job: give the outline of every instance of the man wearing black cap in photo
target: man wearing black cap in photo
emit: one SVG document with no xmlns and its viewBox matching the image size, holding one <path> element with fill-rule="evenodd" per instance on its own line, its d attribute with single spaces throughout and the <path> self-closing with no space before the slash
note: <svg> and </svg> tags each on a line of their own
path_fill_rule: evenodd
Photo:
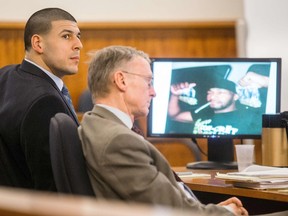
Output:
<svg viewBox="0 0 288 216">
<path fill-rule="evenodd" d="M 214 111 L 214 113 L 225 113 L 230 112 L 236 110 L 236 102 L 239 98 L 239 97 L 236 92 L 235 83 L 226 79 L 218 79 L 213 83 L 212 87 L 208 90 L 207 95 L 207 100 L 210 106 Z"/>
<path fill-rule="evenodd" d="M 227 80 L 224 79 L 216 81 L 214 87 L 209 89 L 207 93 L 207 97 L 206 97 L 210 107 L 215 114 L 206 119 L 200 119 L 196 120 L 194 128 L 194 133 L 208 133 L 213 131 L 213 134 L 230 134 L 232 135 L 244 130 L 246 128 L 241 128 L 243 125 L 241 121 L 245 115 L 242 109 L 238 109 L 236 102 L 238 101 L 239 97 L 236 92 L 235 86 L 234 82 Z"/>
<path fill-rule="evenodd" d="M 243 124 L 242 120 L 248 121 L 243 116 L 247 115 L 246 111 L 245 109 L 241 109 L 237 106 L 237 102 L 239 98 L 236 92 L 235 83 L 226 79 L 214 77 L 213 81 L 207 93 L 206 97 L 207 103 L 200 107 L 199 109 L 191 111 L 182 111 L 179 107 L 179 89 L 183 89 L 191 87 L 197 85 L 194 83 L 180 83 L 171 86 L 171 95 L 169 103 L 169 108 L 168 112 L 170 117 L 177 121 L 184 122 L 194 122 L 193 134 L 208 134 L 223 135 L 221 134 L 229 135 L 233 135 L 242 132 L 246 129 L 242 127 L 248 123 Z M 207 112 L 208 109 L 211 112 Z"/>
</svg>

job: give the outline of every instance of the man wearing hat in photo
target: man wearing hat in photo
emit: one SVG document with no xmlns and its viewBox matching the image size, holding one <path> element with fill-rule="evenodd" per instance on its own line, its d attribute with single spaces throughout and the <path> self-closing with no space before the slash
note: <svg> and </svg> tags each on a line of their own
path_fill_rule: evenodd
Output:
<svg viewBox="0 0 288 216">
<path fill-rule="evenodd" d="M 193 133 L 197 134 L 234 135 L 246 129 L 241 127 L 242 123 L 243 115 L 246 115 L 246 110 L 238 109 L 237 104 L 239 97 L 236 92 L 235 83 L 229 80 L 225 79 L 221 77 L 214 76 L 210 82 L 211 84 L 206 96 L 207 103 L 202 105 L 198 110 L 188 111 L 182 111 L 179 107 L 179 89 L 191 88 L 191 86 L 196 86 L 196 83 L 180 83 L 171 86 L 171 96 L 169 104 L 169 110 L 168 112 L 170 117 L 177 121 L 184 122 L 194 122 L 194 126 Z"/>
<path fill-rule="evenodd" d="M 239 98 L 236 91 L 235 84 L 235 83 L 229 80 L 225 79 L 221 79 L 217 78 L 213 83 L 212 87 L 208 90 L 207 95 L 207 100 L 209 104 L 210 102 L 209 106 L 214 110 L 214 113 L 223 113 L 230 112 L 236 110 L 236 102 Z"/>
</svg>

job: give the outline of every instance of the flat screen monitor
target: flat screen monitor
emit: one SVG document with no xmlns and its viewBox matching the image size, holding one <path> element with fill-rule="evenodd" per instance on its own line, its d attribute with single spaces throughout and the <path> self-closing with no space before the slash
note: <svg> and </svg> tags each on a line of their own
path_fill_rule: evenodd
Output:
<svg viewBox="0 0 288 216">
<path fill-rule="evenodd" d="M 238 167 L 234 160 L 234 150 L 233 139 L 257 139 L 261 138 L 262 126 L 262 114 L 272 114 L 280 112 L 280 102 L 281 58 L 153 58 L 151 63 L 153 75 L 153 83 L 157 96 L 153 99 L 148 117 L 147 132 L 147 137 L 160 137 L 191 138 L 191 140 L 196 140 L 196 138 L 206 138 L 208 141 L 208 161 L 191 163 L 187 164 L 187 168 L 205 168 L 214 169 L 222 168 L 233 169 Z"/>
</svg>

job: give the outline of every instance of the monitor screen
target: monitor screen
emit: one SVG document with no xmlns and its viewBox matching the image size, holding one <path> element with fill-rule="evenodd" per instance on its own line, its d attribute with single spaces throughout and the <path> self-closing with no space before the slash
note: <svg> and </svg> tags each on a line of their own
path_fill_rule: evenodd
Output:
<svg viewBox="0 0 288 216">
<path fill-rule="evenodd" d="M 280 100 L 281 58 L 165 58 L 156 58 L 152 60 L 153 84 L 156 92 L 156 96 L 152 102 L 148 118 L 148 123 L 147 136 L 155 137 L 207 138 L 209 142 L 217 141 L 217 143 L 235 138 L 261 138 L 262 126 L 262 113 L 271 114 L 280 112 Z M 208 146 L 208 158 L 209 156 L 209 150 L 210 146 Z"/>
</svg>

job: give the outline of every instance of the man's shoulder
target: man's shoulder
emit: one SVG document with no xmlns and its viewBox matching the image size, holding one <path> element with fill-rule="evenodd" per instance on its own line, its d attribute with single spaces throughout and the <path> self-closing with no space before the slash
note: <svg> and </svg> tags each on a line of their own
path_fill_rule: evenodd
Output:
<svg viewBox="0 0 288 216">
<path fill-rule="evenodd" d="M 0 77 L 1 75 L 2 74 L 3 74 L 11 72 L 17 70 L 19 68 L 20 64 L 10 64 L 12 65 L 7 65 L 0 68 Z"/>
<path fill-rule="evenodd" d="M 5 70 L 9 70 L 14 69 L 20 66 L 20 64 L 9 64 L 11 65 L 6 65 L 0 68 L 0 71 Z"/>
</svg>

